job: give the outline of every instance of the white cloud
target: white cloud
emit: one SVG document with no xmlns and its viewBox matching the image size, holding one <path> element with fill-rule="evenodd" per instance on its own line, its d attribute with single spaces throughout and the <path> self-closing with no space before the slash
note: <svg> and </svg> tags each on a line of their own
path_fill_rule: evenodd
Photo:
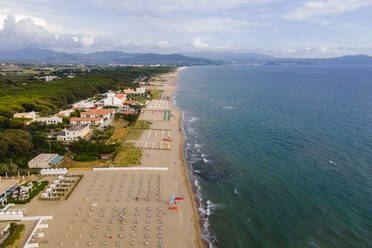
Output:
<svg viewBox="0 0 372 248">
<path fill-rule="evenodd" d="M 207 48 L 210 46 L 206 43 L 202 42 L 200 38 L 198 37 L 197 37 L 193 39 L 192 44 L 195 48 Z"/>
<path fill-rule="evenodd" d="M 356 10 L 360 8 L 372 5 L 372 0 L 320 0 L 318 1 L 308 1 L 302 6 L 298 8 L 294 11 L 286 15 L 285 18 L 289 19 L 300 20 L 306 19 L 313 16 L 322 16 L 350 11 Z"/>
<path fill-rule="evenodd" d="M 87 37 L 83 37 L 81 40 L 81 43 L 85 46 L 90 46 L 94 43 L 95 39 L 92 37 L 91 37 L 85 36 Z"/>
<path fill-rule="evenodd" d="M 150 12 L 153 13 L 161 13 L 173 11 L 181 11 L 204 12 L 210 12 L 229 9 L 249 5 L 260 5 L 279 1 L 281 0 L 159 0 L 155 1 L 143 0 L 130 1 L 122 0 L 94 0 L 99 6 L 114 11 L 133 13 L 137 15 L 145 14 Z"/>
<path fill-rule="evenodd" d="M 86 36 L 79 35 L 65 34 L 54 34 L 45 29 L 41 24 L 40 26 L 40 21 L 35 21 L 35 18 L 18 19 L 12 15 L 8 15 L 3 22 L 3 27 L 0 31 L 0 47 L 8 49 L 15 49 L 24 47 L 28 46 L 46 48 L 75 48 L 91 46 L 94 42 L 94 38 Z"/>
<path fill-rule="evenodd" d="M 207 18 L 195 18 L 191 19 L 185 18 L 181 18 L 175 22 L 169 22 L 166 20 L 160 18 L 148 17 L 140 19 L 146 22 L 150 26 L 160 29 L 184 33 L 201 33 L 203 34 L 207 32 L 218 33 L 242 33 L 255 28 L 270 27 L 270 24 L 266 23 L 258 22 L 251 22 L 243 20 L 228 18 L 211 17 Z"/>
<path fill-rule="evenodd" d="M 346 55 L 368 54 L 372 54 L 372 44 L 367 44 L 363 46 L 357 45 L 351 45 L 331 43 L 326 43 L 318 42 L 308 43 L 297 42 L 295 43 L 289 43 L 280 48 L 274 49 L 276 50 L 267 51 L 267 53 L 271 54 L 278 57 L 304 57 L 313 58 L 336 57 Z"/>
</svg>

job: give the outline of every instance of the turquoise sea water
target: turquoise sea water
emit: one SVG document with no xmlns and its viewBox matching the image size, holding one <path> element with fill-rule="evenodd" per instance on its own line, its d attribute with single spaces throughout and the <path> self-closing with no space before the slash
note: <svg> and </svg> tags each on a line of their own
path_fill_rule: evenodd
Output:
<svg viewBox="0 0 372 248">
<path fill-rule="evenodd" d="M 176 104 L 184 114 L 184 127 L 186 138 L 186 155 L 195 177 L 198 195 L 201 199 L 200 211 L 205 229 L 203 235 L 213 247 L 294 247 L 372 247 L 372 67 L 364 66 L 218 66 L 190 67 L 180 73 L 179 89 L 175 97 Z"/>
</svg>

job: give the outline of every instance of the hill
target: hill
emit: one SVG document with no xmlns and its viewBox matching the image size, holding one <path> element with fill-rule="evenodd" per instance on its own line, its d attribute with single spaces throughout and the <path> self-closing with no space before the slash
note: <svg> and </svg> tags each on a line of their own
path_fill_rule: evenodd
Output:
<svg viewBox="0 0 372 248">
<path fill-rule="evenodd" d="M 235 52 L 201 52 L 197 53 L 185 53 L 185 55 L 193 56 L 215 60 L 219 60 L 223 61 L 227 63 L 240 64 L 252 64 L 275 65 L 283 65 L 287 64 L 294 65 L 372 65 L 372 57 L 365 55 L 348 55 L 340 57 L 330 58 L 278 58 L 267 55 L 257 53 Z"/>
<path fill-rule="evenodd" d="M 46 49 L 30 48 L 24 48 L 10 51 L 6 50 L 0 51 L 0 62 L 7 62 L 52 63 L 73 63 L 80 64 L 78 63 L 93 64 L 139 64 L 148 65 L 152 64 L 173 65 L 199 65 L 220 64 L 223 62 L 204 58 L 190 57 L 179 54 L 164 54 L 146 53 L 142 54 L 138 53 L 125 53 L 118 51 L 108 51 L 89 53 L 85 54 L 79 53 L 69 54 L 71 53 L 58 52 Z"/>
</svg>

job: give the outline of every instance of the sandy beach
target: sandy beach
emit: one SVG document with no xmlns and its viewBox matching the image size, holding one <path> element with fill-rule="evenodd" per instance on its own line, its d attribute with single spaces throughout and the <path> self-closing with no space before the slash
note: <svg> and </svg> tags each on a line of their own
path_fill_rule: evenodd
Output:
<svg viewBox="0 0 372 248">
<path fill-rule="evenodd" d="M 43 221 L 49 227 L 42 229 L 38 229 L 37 233 L 43 233 L 40 237 L 32 240 L 41 247 L 174 247 L 203 247 L 203 243 L 200 237 L 200 225 L 194 197 L 188 175 L 188 169 L 184 156 L 184 136 L 181 129 L 182 115 L 169 101 L 177 89 L 177 77 L 180 67 L 177 72 L 160 76 L 169 84 L 160 86 L 148 86 L 154 89 L 162 89 L 163 93 L 160 100 L 156 100 L 147 106 L 146 110 L 141 114 L 140 119 L 151 121 L 150 129 L 144 131 L 140 139 L 135 142 L 135 146 L 143 148 L 142 164 L 132 170 L 109 170 L 104 171 L 82 170 L 72 170 L 68 174 L 85 175 L 68 200 L 56 201 L 41 201 L 37 199 L 26 205 L 28 216 L 53 216 L 53 220 Z M 176 202 L 177 210 L 168 210 L 171 195 L 184 199 Z M 166 120 L 164 120 L 164 110 L 167 110 Z M 30 233 L 30 227 L 25 232 Z"/>
</svg>

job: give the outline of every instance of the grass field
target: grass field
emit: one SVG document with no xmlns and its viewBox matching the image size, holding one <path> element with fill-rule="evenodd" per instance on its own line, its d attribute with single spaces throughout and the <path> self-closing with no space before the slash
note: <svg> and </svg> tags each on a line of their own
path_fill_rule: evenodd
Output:
<svg viewBox="0 0 372 248">
<path fill-rule="evenodd" d="M 129 133 L 127 137 L 127 140 L 137 140 L 141 138 L 139 137 L 141 137 L 144 130 L 145 129 L 138 129 L 132 128 Z"/>
<path fill-rule="evenodd" d="M 136 140 L 140 139 L 140 138 L 142 134 L 145 129 L 149 129 L 150 128 L 150 124 L 148 121 L 142 120 L 137 120 L 133 128 L 132 127 L 128 134 L 126 140 Z"/>
<path fill-rule="evenodd" d="M 111 163 L 111 159 L 103 160 L 100 159 L 95 161 L 89 162 L 81 162 L 72 160 L 70 157 L 66 156 L 62 163 L 61 162 L 60 167 L 73 168 L 90 168 L 105 167 L 109 167 Z"/>
<path fill-rule="evenodd" d="M 112 124 L 115 128 L 114 132 L 110 139 L 110 143 L 116 142 L 115 143 L 124 141 L 127 137 L 131 129 L 131 128 L 127 126 L 128 124 L 128 122 L 120 118 L 120 119 L 115 120 Z"/>
<path fill-rule="evenodd" d="M 129 127 L 125 127 L 127 128 L 116 128 L 113 135 L 111 136 L 110 143 L 115 143 L 124 141 L 127 137 L 132 128 Z"/>
<path fill-rule="evenodd" d="M 139 165 L 141 162 L 142 155 L 142 151 L 140 149 L 136 148 L 131 145 L 127 143 L 123 143 L 119 149 L 119 150 L 113 162 L 113 165 L 117 167 L 126 166 L 130 166 Z"/>
<path fill-rule="evenodd" d="M 153 100 L 157 100 L 160 99 L 160 95 L 162 94 L 163 90 L 153 89 L 151 89 L 150 92 L 151 96 Z"/>
<path fill-rule="evenodd" d="M 150 122 L 145 120 L 137 120 L 134 126 L 134 128 L 139 129 L 149 129 L 150 127 Z"/>
</svg>

